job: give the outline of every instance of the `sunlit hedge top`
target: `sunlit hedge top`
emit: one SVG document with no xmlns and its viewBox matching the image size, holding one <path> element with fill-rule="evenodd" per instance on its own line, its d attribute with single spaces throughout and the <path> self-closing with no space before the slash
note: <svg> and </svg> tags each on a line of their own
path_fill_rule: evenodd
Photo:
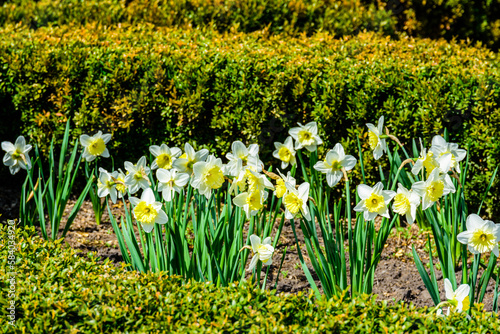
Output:
<svg viewBox="0 0 500 334">
<path fill-rule="evenodd" d="M 291 1 L 287 0 L 164 0 L 135 0 L 131 1 L 117 0 L 92 0 L 88 1 L 70 0 L 15 0 L 4 4 L 0 9 L 0 25 L 7 23 L 21 23 L 33 29 L 46 26 L 63 25 L 79 25 L 98 21 L 101 25 L 132 24 L 149 24 L 166 27 L 210 27 L 221 32 L 235 30 L 250 32 L 267 28 L 272 33 L 304 33 L 309 34 L 319 31 L 328 31 L 338 36 L 357 33 L 366 29 L 370 31 L 380 31 L 390 35 L 394 34 L 396 20 L 380 5 L 362 4 L 361 0 L 322 0 L 318 1 L 306 0 Z"/>
<path fill-rule="evenodd" d="M 331 149 L 339 140 L 348 151 L 353 151 L 357 135 L 364 125 L 384 115 L 388 126 L 403 142 L 422 136 L 428 140 L 448 127 L 450 140 L 464 147 L 470 146 L 473 180 L 469 194 L 472 199 L 486 186 L 490 171 L 499 161 L 500 79 L 497 55 L 483 48 L 440 41 L 404 39 L 396 41 L 370 33 L 338 40 L 327 34 L 297 38 L 269 35 L 264 32 L 225 35 L 214 32 L 188 29 L 153 28 L 148 26 L 109 28 L 92 25 L 84 28 L 43 28 L 33 32 L 11 26 L 1 29 L 0 56 L 4 64 L 0 69 L 0 111 L 15 120 L 23 132 L 46 146 L 53 133 L 61 137 L 66 116 L 74 121 L 74 136 L 101 130 L 114 134 L 110 149 L 115 157 L 136 160 L 149 145 L 163 143 L 181 145 L 187 142 L 208 148 L 219 154 L 226 153 L 234 140 L 261 144 L 261 159 L 267 163 L 272 161 L 273 141 L 284 141 L 287 129 L 299 122 L 318 121 L 320 135 L 325 141 L 324 149 Z M 2 123 L 0 130 L 2 138 L 13 140 L 20 131 L 13 133 L 11 124 Z M 375 167 L 367 153 L 368 168 Z"/>
</svg>

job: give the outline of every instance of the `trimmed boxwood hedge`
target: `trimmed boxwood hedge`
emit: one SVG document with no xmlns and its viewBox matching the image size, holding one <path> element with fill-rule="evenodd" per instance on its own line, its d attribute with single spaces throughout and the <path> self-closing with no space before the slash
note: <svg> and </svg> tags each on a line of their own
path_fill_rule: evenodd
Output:
<svg viewBox="0 0 500 334">
<path fill-rule="evenodd" d="M 234 30 L 245 32 L 266 29 L 272 33 L 303 33 L 310 34 L 317 31 L 327 31 L 339 36 L 353 34 L 364 30 L 379 31 L 389 35 L 394 35 L 396 19 L 392 18 L 389 11 L 384 10 L 382 4 L 362 4 L 360 0 L 222 0 L 215 1 L 207 0 L 88 0 L 84 1 L 78 0 L 15 0 L 4 3 L 0 10 L 0 26 L 9 23 L 17 24 L 21 23 L 33 29 L 46 26 L 63 25 L 79 25 L 97 21 L 100 25 L 133 24 L 150 24 L 167 27 L 203 27 L 208 26 L 222 32 Z"/>
<path fill-rule="evenodd" d="M 299 122 L 317 121 L 325 143 L 320 154 L 340 141 L 351 155 L 357 153 L 356 137 L 361 136 L 371 183 L 376 181 L 378 164 L 374 162 L 365 139 L 367 122 L 375 122 L 383 114 L 390 131 L 409 145 L 411 138 L 423 137 L 426 141 L 448 129 L 450 141 L 469 148 L 471 163 L 466 197 L 477 207 L 490 177 L 500 160 L 500 80 L 498 55 L 481 47 L 441 41 L 407 39 L 396 41 L 370 33 L 339 40 L 328 34 L 297 38 L 269 35 L 265 32 L 220 34 L 211 30 L 156 28 L 146 25 L 138 26 L 104 27 L 93 24 L 81 28 L 65 27 L 43 28 L 31 31 L 10 26 L 0 29 L 0 61 L 0 113 L 14 119 L 14 123 L 3 122 L 0 126 L 0 138 L 12 141 L 21 132 L 46 148 L 52 136 L 61 138 L 66 118 L 71 119 L 74 139 L 83 133 L 94 133 L 99 130 L 112 133 L 111 151 L 118 167 L 124 160 L 135 161 L 147 151 L 149 145 L 163 143 L 181 146 L 187 141 L 221 155 L 227 153 L 233 140 L 260 144 L 263 161 L 277 163 L 271 156 L 274 141 L 284 141 L 288 130 Z M 500 185 L 497 181 L 488 200 L 490 213 L 499 214 L 500 208 L 491 204 L 499 200 Z"/>
<path fill-rule="evenodd" d="M 0 329 L 0 333 L 75 333 L 158 333 L 162 332 L 199 333 L 247 332 L 252 333 L 309 333 L 314 332 L 343 333 L 459 333 L 491 333 L 500 331 L 500 321 L 490 313 L 481 312 L 474 308 L 471 321 L 467 320 L 464 314 L 455 314 L 445 319 L 437 317 L 426 308 L 421 309 L 400 303 L 391 304 L 376 301 L 374 296 L 363 295 L 352 298 L 345 296 L 328 300 L 315 300 L 312 294 L 282 294 L 278 295 L 246 285 L 239 287 L 235 285 L 220 289 L 209 283 L 185 282 L 180 278 L 161 273 L 142 274 L 128 271 L 123 267 L 116 267 L 107 260 L 100 264 L 95 256 L 82 257 L 72 248 L 64 247 L 62 241 L 46 241 L 37 236 L 35 230 L 18 228 L 16 232 L 17 249 L 16 256 L 16 327 L 10 327 L 5 320 Z M 6 271 L 8 247 L 0 246 L 1 265 L 0 270 L 0 307 L 5 310 L 9 302 L 7 298 L 10 287 Z M 0 238 L 7 241 L 8 235 L 6 225 L 0 225 Z"/>
</svg>

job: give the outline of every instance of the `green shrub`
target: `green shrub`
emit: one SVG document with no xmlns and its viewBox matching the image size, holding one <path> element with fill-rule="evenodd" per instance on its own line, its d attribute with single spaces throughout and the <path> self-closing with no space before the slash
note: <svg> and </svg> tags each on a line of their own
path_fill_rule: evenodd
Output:
<svg viewBox="0 0 500 334">
<path fill-rule="evenodd" d="M 398 22 L 398 30 L 406 32 L 412 36 L 417 36 L 431 38 L 438 38 L 442 37 L 450 40 L 454 38 L 463 39 L 470 39 L 474 41 L 480 41 L 486 46 L 496 50 L 500 49 L 500 2 L 487 0 L 388 0 L 384 1 L 386 10 L 390 10 L 394 17 Z M 378 1 L 368 0 L 364 0 L 363 3 L 381 3 Z"/>
<path fill-rule="evenodd" d="M 80 25 L 92 22 L 98 22 L 103 25 L 115 25 L 120 23 L 137 24 L 152 24 L 158 26 L 199 27 L 210 26 L 219 31 L 238 30 L 244 32 L 267 29 L 272 33 L 303 33 L 310 34 L 316 31 L 328 31 L 338 36 L 356 33 L 363 30 L 380 31 L 386 34 L 394 34 L 395 21 L 388 12 L 375 5 L 362 5 L 360 0 L 295 0 L 183 0 L 179 1 L 167 0 L 134 0 L 130 1 L 118 0 L 92 1 L 68 0 L 43 0 L 39 1 L 25 0 L 13 0 L 5 3 L 0 9 L 0 24 L 12 23 L 16 24 L 20 22 L 33 29 L 55 25 Z"/>
<path fill-rule="evenodd" d="M 5 322 L 0 329 L 0 333 L 36 333 L 49 332 L 110 333 L 179 332 L 186 333 L 227 332 L 275 333 L 294 332 L 299 333 L 320 332 L 343 333 L 400 333 L 469 332 L 473 330 L 478 333 L 497 332 L 500 328 L 500 322 L 489 313 L 473 311 L 471 321 L 467 321 L 464 314 L 456 314 L 446 319 L 430 314 L 428 308 L 420 309 L 400 303 L 391 305 L 386 302 L 377 302 L 374 296 L 363 295 L 351 299 L 345 296 L 328 300 L 316 300 L 302 293 L 295 295 L 277 295 L 245 285 L 218 289 L 212 284 L 183 282 L 181 278 L 160 273 L 156 274 L 143 274 L 127 271 L 122 267 L 117 268 L 107 260 L 101 265 L 94 256 L 81 257 L 71 248 L 63 247 L 61 241 L 47 242 L 37 236 L 34 229 L 18 229 L 16 236 L 17 246 L 16 275 L 16 328 L 11 327 Z M 0 271 L 0 305 L 4 310 L 9 303 L 8 294 L 10 283 L 6 271 L 7 247 L 1 246 L 0 253 L 2 264 Z M 3 241 L 8 237 L 6 226 L 0 226 L 0 235 Z"/>
<path fill-rule="evenodd" d="M 397 42 L 371 33 L 336 41 L 330 34 L 317 34 L 310 38 L 300 37 L 269 36 L 264 32 L 224 35 L 211 31 L 164 29 L 141 26 L 110 28 L 91 25 L 84 28 L 43 28 L 34 32 L 8 27 L 1 30 L 0 57 L 5 65 L 0 70 L 0 110 L 2 115 L 14 109 L 22 124 L 22 132 L 45 148 L 53 134 L 61 139 L 66 118 L 72 119 L 73 137 L 102 130 L 113 134 L 111 152 L 118 167 L 125 160 L 134 161 L 147 152 L 148 145 L 163 143 L 181 146 L 187 141 L 221 155 L 227 153 L 233 140 L 260 143 L 263 161 L 277 163 L 271 156 L 274 141 L 284 141 L 289 129 L 299 122 L 317 121 L 325 143 L 320 154 L 340 141 L 351 154 L 356 151 L 356 136 L 361 136 L 369 175 L 377 175 L 370 169 L 377 168 L 365 139 L 367 122 L 374 122 L 383 114 L 391 132 L 410 145 L 409 139 L 422 137 L 429 142 L 433 135 L 442 134 L 446 127 L 449 131 L 449 140 L 470 149 L 471 180 L 466 192 L 467 199 L 477 206 L 491 174 L 500 161 L 500 79 L 497 55 L 483 48 L 441 41 L 407 39 Z M 499 199 L 499 185 L 497 181 L 488 200 L 490 211 L 499 214 L 499 207 L 490 205 Z M 19 133 L 0 133 L 1 138 L 15 138 Z"/>
</svg>

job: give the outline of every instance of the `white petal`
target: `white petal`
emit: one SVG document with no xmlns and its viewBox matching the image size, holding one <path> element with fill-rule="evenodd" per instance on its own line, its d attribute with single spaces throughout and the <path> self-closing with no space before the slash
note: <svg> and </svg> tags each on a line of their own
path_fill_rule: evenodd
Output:
<svg viewBox="0 0 500 334">
<path fill-rule="evenodd" d="M 250 239 L 253 251 L 256 252 L 258 251 L 258 248 L 261 244 L 261 238 L 254 234 L 253 233 L 250 237 Z"/>
<path fill-rule="evenodd" d="M 91 143 L 91 137 L 89 137 L 89 136 L 85 134 L 80 136 L 80 140 L 81 144 L 85 147 L 89 146 Z"/>
<path fill-rule="evenodd" d="M 250 271 L 254 269 L 258 261 L 258 254 L 255 254 L 252 258 L 252 259 L 248 268 L 248 271 Z"/>
<path fill-rule="evenodd" d="M 483 219 L 476 214 L 470 214 L 467 218 L 466 222 L 467 230 L 468 231 L 473 231 L 477 229 L 482 227 L 484 224 L 485 223 Z"/>
<path fill-rule="evenodd" d="M 154 221 L 153 223 L 141 223 L 141 225 L 146 233 L 150 233 L 153 229 L 155 225 Z"/>
<path fill-rule="evenodd" d="M 357 192 L 359 197 L 363 200 L 364 200 L 368 199 L 371 195 L 373 191 L 373 188 L 368 186 L 365 184 L 359 184 L 357 187 Z"/>
<path fill-rule="evenodd" d="M 151 204 L 155 202 L 156 201 L 155 196 L 152 189 L 150 188 L 146 188 L 148 189 L 145 189 L 141 196 L 141 200 L 147 202 L 145 203 Z"/>
<path fill-rule="evenodd" d="M 1 143 L 1 145 L 2 149 L 7 152 L 14 152 L 15 150 L 15 146 L 10 142 L 5 141 Z"/>
<path fill-rule="evenodd" d="M 162 210 L 161 209 L 158 213 L 158 216 L 156 218 L 156 223 L 160 224 L 164 224 L 168 222 L 168 217 L 164 211 Z"/>
<path fill-rule="evenodd" d="M 448 300 L 452 300 L 454 296 L 453 292 L 453 288 L 451 283 L 449 279 L 447 278 L 445 278 L 444 285 L 446 297 Z"/>
</svg>

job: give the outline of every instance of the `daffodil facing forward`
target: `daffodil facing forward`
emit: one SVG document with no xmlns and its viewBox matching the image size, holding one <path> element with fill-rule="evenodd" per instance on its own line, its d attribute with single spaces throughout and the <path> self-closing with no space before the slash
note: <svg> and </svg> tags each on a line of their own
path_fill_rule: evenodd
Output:
<svg viewBox="0 0 500 334">
<path fill-rule="evenodd" d="M 152 171 L 158 168 L 168 169 L 167 170 L 171 169 L 176 158 L 181 154 L 181 150 L 176 147 L 170 147 L 165 144 L 160 145 L 162 146 L 152 145 L 150 148 L 150 152 L 155 158 L 151 166 Z"/>
<path fill-rule="evenodd" d="M 127 174 L 125 178 L 125 184 L 128 188 L 131 194 L 135 193 L 140 189 L 145 189 L 149 188 L 150 180 L 149 182 L 148 176 L 150 172 L 150 168 L 146 164 L 146 159 L 143 155 L 135 165 L 130 162 L 126 161 L 124 164 L 127 171 Z"/>
<path fill-rule="evenodd" d="M 337 143 L 332 150 L 329 151 L 326 156 L 324 161 L 320 161 L 315 164 L 314 167 L 317 171 L 327 174 L 326 175 L 327 182 L 330 187 L 334 187 L 340 180 L 343 176 L 342 167 L 346 170 L 351 170 L 355 165 L 357 160 L 353 156 L 349 155 L 345 155 L 343 147 L 340 143 Z"/>
<path fill-rule="evenodd" d="M 101 199 L 109 195 L 113 203 L 116 203 L 117 197 L 118 196 L 116 186 L 117 185 L 111 173 L 108 172 L 102 168 L 99 168 L 100 176 L 99 174 L 98 185 L 98 195 Z"/>
<path fill-rule="evenodd" d="M 301 213 L 304 218 L 308 220 L 311 220 L 308 203 L 310 184 L 306 182 L 300 185 L 297 190 L 294 185 L 290 183 L 286 182 L 287 193 L 284 197 L 285 213 L 285 219 L 292 219 Z"/>
<path fill-rule="evenodd" d="M 242 170 L 246 168 L 247 166 L 258 172 L 262 171 L 263 162 L 259 158 L 259 146 L 256 144 L 251 144 L 248 148 L 240 141 L 234 141 L 231 146 L 232 152 L 227 154 L 226 157 L 229 161 L 225 168 L 226 170 L 226 175 L 234 176 L 238 176 Z"/>
<path fill-rule="evenodd" d="M 174 169 L 168 170 L 160 168 L 156 171 L 158 182 L 158 191 L 162 192 L 162 196 L 165 201 L 169 202 L 173 199 L 174 191 L 180 193 L 189 180 L 189 175 L 186 173 L 181 173 Z"/>
<path fill-rule="evenodd" d="M 358 195 L 361 200 L 354 209 L 355 211 L 359 212 L 363 212 L 365 221 L 370 221 L 374 219 L 379 215 L 388 218 L 390 218 L 388 207 L 389 202 L 397 195 L 394 191 L 387 190 L 383 190 L 383 185 L 380 181 L 372 188 L 367 185 L 363 184 L 358 185 L 357 190 Z"/>
<path fill-rule="evenodd" d="M 425 210 L 432 206 L 436 202 L 442 197 L 447 195 L 447 194 L 455 192 L 455 188 L 450 178 L 447 174 L 441 174 L 439 168 L 435 168 L 429 176 L 426 181 L 421 181 L 417 182 L 412 185 L 412 190 L 416 192 L 422 199 L 422 209 Z"/>
<path fill-rule="evenodd" d="M 202 149 L 196 152 L 192 146 L 188 143 L 185 143 L 184 150 L 185 148 L 185 153 L 183 154 L 173 162 L 173 168 L 174 168 L 183 173 L 188 173 L 190 176 L 193 172 L 193 167 L 196 162 L 201 162 L 205 161 L 209 153 L 208 149 Z"/>
<path fill-rule="evenodd" d="M 289 130 L 289 133 L 293 138 L 296 142 L 295 147 L 296 150 L 300 149 L 305 148 L 309 151 L 312 152 L 316 150 L 318 145 L 321 145 L 323 142 L 316 132 L 318 132 L 317 123 L 315 122 L 310 122 L 305 125 L 298 123 L 299 127 L 295 127 Z"/>
<path fill-rule="evenodd" d="M 463 160 L 466 157 L 467 151 L 463 149 L 458 149 L 458 144 L 452 143 L 448 143 L 442 136 L 437 135 L 432 138 L 432 145 L 430 150 L 433 154 L 436 160 L 439 164 L 442 172 L 445 173 L 449 171 L 449 169 L 453 169 L 460 173 L 460 169 L 459 162 Z"/>
<path fill-rule="evenodd" d="M 386 137 L 383 133 L 384 118 L 385 117 L 381 116 L 376 127 L 373 124 L 369 123 L 366 124 L 369 130 L 368 133 L 369 144 L 371 149 L 373 150 L 373 155 L 375 160 L 378 160 L 383 154 L 383 153 L 387 151 L 386 141 Z"/>
<path fill-rule="evenodd" d="M 106 158 L 109 157 L 109 152 L 105 145 L 111 140 L 111 134 L 105 134 L 103 135 L 101 131 L 97 131 L 99 132 L 91 137 L 85 134 L 80 136 L 80 141 L 83 147 L 84 147 L 83 158 L 85 158 L 87 162 L 93 161 L 97 156 L 101 156 Z"/>
<path fill-rule="evenodd" d="M 252 248 L 254 254 L 250 263 L 248 270 L 249 271 L 253 270 L 257 264 L 258 260 L 262 261 L 264 265 L 268 266 L 272 264 L 272 256 L 274 252 L 274 248 L 271 244 L 271 238 L 269 237 L 265 238 L 261 244 L 261 239 L 257 236 L 253 234 L 250 237 Z"/>
<path fill-rule="evenodd" d="M 168 221 L 168 217 L 162 209 L 161 203 L 156 201 L 154 194 L 151 188 L 147 188 L 142 194 L 141 199 L 134 197 L 130 197 L 130 201 L 134 208 L 133 210 L 133 214 L 136 220 L 140 223 L 143 228 L 145 232 L 149 233 L 153 230 L 155 223 L 164 224 Z"/>
<path fill-rule="evenodd" d="M 296 158 L 295 156 L 296 152 L 294 149 L 293 140 L 294 139 L 290 136 L 286 138 L 285 143 L 275 142 L 274 141 L 274 145 L 276 149 L 273 153 L 273 156 L 281 161 L 281 168 L 283 169 L 287 168 L 289 164 L 296 165 Z"/>
<path fill-rule="evenodd" d="M 198 189 L 199 193 L 206 196 L 207 199 L 211 197 L 212 189 L 216 189 L 221 188 L 225 180 L 223 172 L 223 167 L 221 159 L 214 156 L 210 155 L 205 163 L 201 161 L 194 164 L 193 168 L 194 174 L 191 184 L 194 188 Z"/>
<path fill-rule="evenodd" d="M 413 224 L 415 220 L 417 207 L 420 205 L 420 196 L 411 190 L 409 190 L 404 187 L 398 182 L 398 188 L 396 196 L 394 197 L 392 209 L 395 212 L 406 217 L 406 219 L 409 224 Z"/>
<path fill-rule="evenodd" d="M 28 155 L 29 151 L 32 149 L 32 145 L 26 144 L 24 136 L 19 136 L 16 140 L 14 144 L 10 142 L 5 141 L 1 143 L 1 147 L 6 153 L 3 158 L 3 163 L 10 168 L 8 169 L 12 175 L 16 174 L 21 168 L 26 170 L 31 168 L 31 161 Z"/>
<path fill-rule="evenodd" d="M 474 254 L 478 254 L 492 251 L 498 258 L 499 254 L 498 242 L 500 241 L 500 224 L 496 224 L 489 220 L 484 220 L 476 214 L 472 214 L 468 216 L 466 223 L 467 230 L 457 235 L 458 242 L 468 245 L 468 250 Z"/>
</svg>

